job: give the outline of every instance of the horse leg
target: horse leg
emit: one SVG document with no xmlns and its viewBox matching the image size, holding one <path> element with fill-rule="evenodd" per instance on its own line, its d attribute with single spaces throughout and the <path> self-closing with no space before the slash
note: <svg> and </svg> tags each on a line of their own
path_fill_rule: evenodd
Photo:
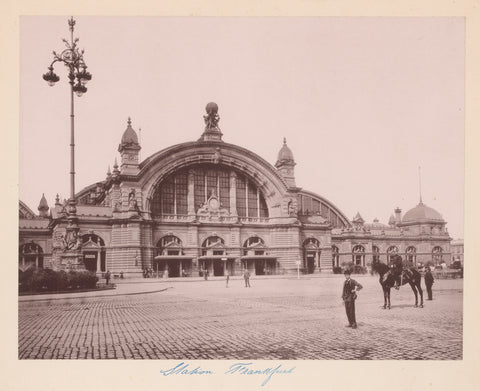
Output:
<svg viewBox="0 0 480 391">
<path fill-rule="evenodd" d="M 391 289 L 389 286 L 387 289 L 388 308 L 389 309 L 391 309 L 390 296 Z"/>
<path fill-rule="evenodd" d="M 418 297 L 417 290 L 415 286 L 412 282 L 409 282 L 410 285 L 414 293 L 415 297 L 415 303 L 414 307 L 417 308 L 418 306 Z"/>
<path fill-rule="evenodd" d="M 423 308 L 423 291 L 421 287 L 421 281 L 418 281 L 417 288 L 418 291 L 420 295 L 420 308 Z"/>
<path fill-rule="evenodd" d="M 387 292 L 386 288 L 382 286 L 384 297 L 384 304 L 383 309 L 386 309 L 387 305 Z"/>
</svg>

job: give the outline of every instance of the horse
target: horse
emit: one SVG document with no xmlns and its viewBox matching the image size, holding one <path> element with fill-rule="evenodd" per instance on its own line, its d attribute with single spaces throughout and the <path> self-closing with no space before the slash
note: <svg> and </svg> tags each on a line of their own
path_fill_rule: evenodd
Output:
<svg viewBox="0 0 480 391">
<path fill-rule="evenodd" d="M 384 293 L 384 304 L 383 309 L 391 309 L 390 298 L 390 290 L 395 284 L 395 276 L 390 268 L 386 264 L 379 262 L 372 263 L 372 270 L 380 275 L 379 281 Z M 401 276 L 401 285 L 409 284 L 414 292 L 415 298 L 415 303 L 414 308 L 418 307 L 423 308 L 423 291 L 421 287 L 421 274 L 413 267 L 406 267 L 402 269 Z M 420 295 L 420 305 L 418 305 L 418 292 Z"/>
</svg>

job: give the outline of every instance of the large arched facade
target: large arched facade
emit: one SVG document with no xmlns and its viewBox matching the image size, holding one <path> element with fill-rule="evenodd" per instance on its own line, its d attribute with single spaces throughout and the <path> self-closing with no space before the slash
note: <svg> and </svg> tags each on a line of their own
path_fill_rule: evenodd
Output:
<svg viewBox="0 0 480 391">
<path fill-rule="evenodd" d="M 19 210 L 21 245 L 33 240 L 43 247 L 43 266 L 58 269 L 86 269 L 99 273 L 109 270 L 115 275 L 134 276 L 156 275 L 172 277 L 209 275 L 214 276 L 239 275 L 247 268 L 253 275 L 293 273 L 299 268 L 306 273 L 327 273 L 347 262 L 368 267 L 373 259 L 388 262 L 391 247 L 396 245 L 398 253 L 407 254 L 417 260 L 427 256 L 432 259 L 432 246 L 406 242 L 405 237 L 414 242 L 417 227 L 422 236 L 432 224 L 429 234 L 437 235 L 435 245 L 442 249 L 441 255 L 447 258 L 449 251 L 443 220 L 424 207 L 418 206 L 400 230 L 401 223 L 386 235 L 382 224 L 371 227 L 363 226 L 363 219 L 355 218 L 355 225 L 332 203 L 320 195 L 298 187 L 295 180 L 295 161 L 285 139 L 274 165 L 247 149 L 224 142 L 215 121 L 210 120 L 198 141 L 179 144 L 163 149 L 141 162 L 138 138 L 129 121 L 118 148 L 120 159 L 104 179 L 86 187 L 75 195 L 78 203 L 76 217 L 69 216 L 66 205 L 57 198 L 49 214 L 45 199 L 39 205 L 40 217 L 36 215 L 21 202 Z M 424 219 L 417 223 L 418 215 Z"/>
</svg>

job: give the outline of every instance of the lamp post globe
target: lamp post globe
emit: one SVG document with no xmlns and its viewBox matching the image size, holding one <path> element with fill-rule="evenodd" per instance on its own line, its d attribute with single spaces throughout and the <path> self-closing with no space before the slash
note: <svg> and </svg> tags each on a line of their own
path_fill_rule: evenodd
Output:
<svg viewBox="0 0 480 391">
<path fill-rule="evenodd" d="M 57 63 L 63 63 L 68 69 L 68 76 L 70 87 L 70 99 L 71 103 L 70 118 L 71 118 L 70 125 L 71 140 L 70 145 L 70 197 L 68 201 L 68 213 L 70 217 L 76 217 L 75 182 L 75 172 L 74 113 L 74 93 L 79 97 L 87 92 L 86 83 L 92 79 L 92 75 L 87 70 L 87 66 L 83 57 L 85 51 L 78 48 L 78 43 L 79 39 L 73 37 L 74 28 L 76 21 L 71 17 L 68 22 L 70 33 L 70 41 L 63 39 L 66 48 L 59 54 L 53 51 L 54 59 L 48 68 L 48 72 L 43 75 L 43 79 L 47 82 L 49 86 L 53 86 L 61 79 L 58 75 L 54 73 L 54 65 Z"/>
</svg>

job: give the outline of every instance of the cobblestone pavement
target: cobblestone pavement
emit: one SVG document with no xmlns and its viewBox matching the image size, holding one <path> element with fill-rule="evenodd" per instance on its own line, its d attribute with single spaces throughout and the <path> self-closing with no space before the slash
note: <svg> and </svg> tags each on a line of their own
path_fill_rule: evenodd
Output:
<svg viewBox="0 0 480 391">
<path fill-rule="evenodd" d="M 19 303 L 19 359 L 364 359 L 413 359 L 456 360 L 462 358 L 462 310 L 463 280 L 437 280 L 434 285 L 434 300 L 425 302 L 425 308 L 413 308 L 414 298 L 410 287 L 404 286 L 398 291 L 392 290 L 392 310 L 382 310 L 383 296 L 377 277 L 365 276 L 354 276 L 364 287 L 356 304 L 359 329 L 347 328 L 345 311 L 340 296 L 343 280 L 342 275 L 319 278 L 251 279 L 252 288 L 244 288 L 242 280 L 231 280 L 227 289 L 223 280 L 184 282 L 158 282 L 152 292 L 144 294 L 28 301 L 24 298 Z"/>
</svg>

